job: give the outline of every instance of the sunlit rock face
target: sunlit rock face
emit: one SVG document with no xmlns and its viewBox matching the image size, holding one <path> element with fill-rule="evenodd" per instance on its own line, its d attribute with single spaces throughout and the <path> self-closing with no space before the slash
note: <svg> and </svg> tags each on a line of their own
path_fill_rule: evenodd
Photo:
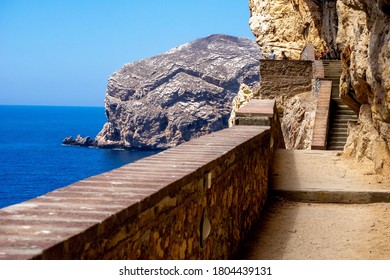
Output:
<svg viewBox="0 0 390 280">
<path fill-rule="evenodd" d="M 259 83 L 259 60 L 261 56 L 259 48 L 254 40 L 240 38 L 224 35 L 213 35 L 208 37 L 199 39 L 173 49 L 163 54 L 127 64 L 113 74 L 109 79 L 106 93 L 105 104 L 107 122 L 95 140 L 98 147 L 110 147 L 132 149 L 162 149 L 172 147 L 196 137 L 228 127 L 228 120 L 230 115 L 232 100 L 239 90 L 241 83 L 253 87 Z"/>
<path fill-rule="evenodd" d="M 337 2 L 337 10 L 339 14 L 339 31 L 337 40 L 338 46 L 342 54 L 343 66 L 343 74 L 341 79 L 340 94 L 345 103 L 351 107 L 356 113 L 360 114 L 359 122 L 351 127 L 351 130 L 346 148 L 347 152 L 361 160 L 370 160 L 374 162 L 377 171 L 390 169 L 390 64 L 390 0 L 343 0 Z"/>
<path fill-rule="evenodd" d="M 305 45 L 309 43 L 314 44 L 318 57 L 322 51 L 325 51 L 327 46 L 336 49 L 337 19 L 336 8 L 336 3 L 332 1 L 294 0 L 250 0 L 250 8 L 251 16 L 249 22 L 250 27 L 257 39 L 257 41 L 265 54 L 269 53 L 273 48 L 278 56 L 284 50 L 288 56 L 295 59 L 299 58 L 301 52 Z"/>
<path fill-rule="evenodd" d="M 384 172 L 390 169 L 390 39 L 390 0 L 337 0 L 332 1 L 298 0 L 250 0 L 251 17 L 248 23 L 264 53 L 268 53 L 272 47 L 277 54 L 284 50 L 291 58 L 298 58 L 301 51 L 306 44 L 310 43 L 314 45 L 317 57 L 327 48 L 332 49 L 335 57 L 342 59 L 343 69 L 340 86 L 340 94 L 345 104 L 352 108 L 360 118 L 357 124 L 351 124 L 349 138 L 345 149 L 346 153 L 361 160 L 374 163 L 375 171 Z"/>
</svg>

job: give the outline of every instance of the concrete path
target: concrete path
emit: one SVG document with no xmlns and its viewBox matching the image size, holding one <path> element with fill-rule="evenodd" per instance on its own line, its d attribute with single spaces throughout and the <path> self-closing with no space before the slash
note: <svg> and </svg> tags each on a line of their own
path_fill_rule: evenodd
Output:
<svg viewBox="0 0 390 280">
<path fill-rule="evenodd" d="M 314 259 L 318 260 L 329 259 L 390 259 L 390 185 L 390 179 L 366 172 L 362 167 L 333 151 L 279 150 L 276 155 L 273 166 L 272 179 L 273 188 L 270 201 L 258 223 L 254 228 L 236 259 Z"/>
<path fill-rule="evenodd" d="M 298 201 L 329 203 L 359 203 L 382 202 L 390 202 L 390 179 L 382 176 L 376 175 L 362 168 L 362 166 L 353 161 L 343 157 L 341 152 L 333 151 L 291 150 L 277 150 L 275 156 L 272 171 L 271 183 L 273 193 L 288 199 Z"/>
</svg>

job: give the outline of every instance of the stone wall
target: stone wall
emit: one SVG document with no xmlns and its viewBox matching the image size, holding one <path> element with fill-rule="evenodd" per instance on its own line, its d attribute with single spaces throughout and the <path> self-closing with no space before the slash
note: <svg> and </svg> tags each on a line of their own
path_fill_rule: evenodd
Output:
<svg viewBox="0 0 390 280">
<path fill-rule="evenodd" d="M 310 91 L 312 90 L 312 84 L 313 72 L 312 61 L 282 60 L 261 60 L 260 73 L 261 80 L 260 91 L 261 98 L 268 98 L 272 99 L 277 97 L 280 95 L 285 95 L 292 96 L 299 93 Z"/>
<path fill-rule="evenodd" d="M 226 259 L 232 257 L 239 248 L 241 242 L 247 235 L 252 225 L 257 219 L 266 200 L 268 187 L 268 172 L 274 148 L 271 142 L 270 126 L 236 126 L 191 141 L 112 171 L 92 177 L 26 202 L 0 209 L 0 259 Z"/>
<path fill-rule="evenodd" d="M 286 148 L 291 149 L 309 149 L 311 145 L 312 133 L 314 122 L 316 103 L 316 97 L 313 93 L 313 83 L 314 79 L 313 70 L 313 61 L 281 60 L 261 60 L 260 67 L 260 74 L 261 78 L 260 89 L 260 95 L 262 99 L 275 99 L 279 115 L 281 119 L 281 126 L 283 133 Z"/>
<path fill-rule="evenodd" d="M 285 144 L 283 134 L 275 100 L 266 100 L 252 99 L 246 104 L 237 111 L 235 117 L 235 125 L 247 125 L 270 126 L 271 128 L 271 145 L 275 149 L 285 149 Z"/>
<path fill-rule="evenodd" d="M 300 55 L 300 60 L 308 60 L 315 61 L 316 58 L 314 46 L 310 44 L 307 44 L 303 49 Z"/>
</svg>

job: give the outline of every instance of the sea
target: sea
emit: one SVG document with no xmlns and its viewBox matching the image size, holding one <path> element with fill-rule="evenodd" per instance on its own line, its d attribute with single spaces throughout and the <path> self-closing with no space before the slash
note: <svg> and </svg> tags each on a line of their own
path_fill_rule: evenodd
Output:
<svg viewBox="0 0 390 280">
<path fill-rule="evenodd" d="M 155 151 L 120 150 L 79 147 L 62 145 L 62 140 L 66 137 L 71 136 L 75 137 L 79 134 L 84 137 L 89 136 L 94 138 L 102 128 L 106 120 L 103 107 L 71 107 L 49 106 L 6 106 L 0 105 L 0 208 L 25 201 L 91 176 L 111 170 L 156 153 Z"/>
</svg>

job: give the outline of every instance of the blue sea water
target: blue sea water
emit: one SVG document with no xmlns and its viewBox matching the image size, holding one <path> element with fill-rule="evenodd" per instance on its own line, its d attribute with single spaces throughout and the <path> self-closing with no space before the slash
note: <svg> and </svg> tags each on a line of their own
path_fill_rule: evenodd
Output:
<svg viewBox="0 0 390 280">
<path fill-rule="evenodd" d="M 53 190 L 63 187 L 80 180 L 124 165 L 155 153 L 151 151 L 133 151 L 102 149 L 68 146 L 62 145 L 62 141 L 65 137 L 78 135 L 95 137 L 106 121 L 103 107 L 62 107 L 40 106 L 0 106 L 0 208 L 24 201 L 44 194 Z"/>
</svg>

